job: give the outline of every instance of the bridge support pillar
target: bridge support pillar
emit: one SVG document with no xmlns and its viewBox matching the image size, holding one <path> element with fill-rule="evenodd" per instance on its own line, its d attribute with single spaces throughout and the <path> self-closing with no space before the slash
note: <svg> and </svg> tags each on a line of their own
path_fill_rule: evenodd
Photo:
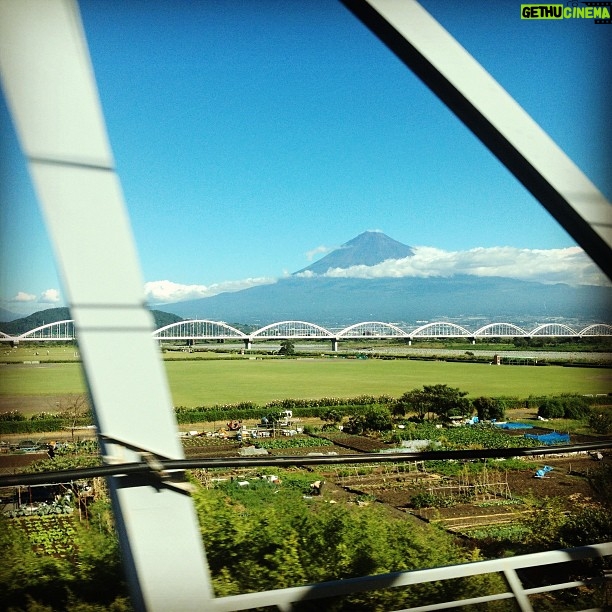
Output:
<svg viewBox="0 0 612 612">
<path fill-rule="evenodd" d="M 477 339 L 473 338 L 471 340 L 472 345 L 475 345 L 476 344 L 476 340 Z"/>
<path fill-rule="evenodd" d="M 333 352 L 337 352 L 338 350 L 338 339 L 336 338 L 332 338 L 331 343 Z"/>
<path fill-rule="evenodd" d="M 245 339 L 244 342 L 245 350 L 250 350 L 252 347 L 252 343 L 250 339 Z"/>
<path fill-rule="evenodd" d="M 408 346 L 412 346 L 412 338 L 409 338 L 408 341 Z"/>
</svg>

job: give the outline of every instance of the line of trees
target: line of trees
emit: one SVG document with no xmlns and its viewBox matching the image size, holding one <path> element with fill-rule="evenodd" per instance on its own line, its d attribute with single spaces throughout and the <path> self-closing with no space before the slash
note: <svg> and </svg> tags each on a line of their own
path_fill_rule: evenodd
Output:
<svg viewBox="0 0 612 612">
<path fill-rule="evenodd" d="M 383 431 L 391 427 L 393 422 L 406 417 L 410 420 L 418 422 L 434 419 L 447 423 L 453 417 L 469 417 L 475 413 L 480 421 L 503 420 L 509 409 L 518 408 L 535 409 L 542 418 L 588 419 L 590 427 L 597 433 L 606 434 L 612 432 L 612 415 L 609 409 L 599 404 L 608 403 L 608 398 L 590 397 L 573 394 L 525 398 L 482 396 L 470 399 L 465 391 L 442 384 L 437 384 L 409 390 L 397 398 L 387 395 L 374 396 L 364 395 L 350 398 L 328 397 L 313 399 L 291 398 L 276 400 L 260 405 L 253 402 L 189 408 L 179 407 L 174 410 L 179 424 L 221 421 L 229 419 L 243 420 L 259 419 L 263 416 L 271 417 L 285 410 L 292 410 L 295 417 L 318 417 L 325 421 L 329 427 L 336 426 L 346 417 L 355 417 L 355 430 L 359 430 L 365 413 L 377 409 L 388 415 L 378 424 Z M 28 418 L 19 411 L 12 411 L 0 414 L 0 434 L 24 433 L 40 433 L 93 424 L 93 418 L 84 396 L 69 396 L 56 407 L 58 411 L 41 413 Z"/>
</svg>

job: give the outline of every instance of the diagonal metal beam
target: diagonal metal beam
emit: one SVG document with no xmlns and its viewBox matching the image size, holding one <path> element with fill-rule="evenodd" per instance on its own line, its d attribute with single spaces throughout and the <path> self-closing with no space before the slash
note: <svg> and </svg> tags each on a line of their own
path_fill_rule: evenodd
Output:
<svg viewBox="0 0 612 612">
<path fill-rule="evenodd" d="M 104 453 L 110 464 L 133 462 L 152 457 L 150 475 L 133 476 L 127 488 L 116 475 L 108 479 L 126 569 L 136 610 L 207 610 L 213 594 L 194 505 L 178 483 L 161 482 L 173 474 L 154 473 L 155 457 L 179 459 L 184 458 L 163 366 L 152 336 L 153 320 L 144 303 L 143 281 L 118 179 L 116 175 L 78 8 L 72 0 L 1 0 L 0 5 L 0 77 L 50 235 L 78 337 L 87 382 Z M 169 568 L 173 578 L 168 585 Z M 123 445 L 116 440 L 130 440 Z"/>
<path fill-rule="evenodd" d="M 608 277 L 612 279 L 612 207 L 600 191 L 525 111 L 449 33 L 414 0 L 342 0 L 343 4 L 375 34 L 441 99 L 517 178 L 579 244 Z"/>
</svg>

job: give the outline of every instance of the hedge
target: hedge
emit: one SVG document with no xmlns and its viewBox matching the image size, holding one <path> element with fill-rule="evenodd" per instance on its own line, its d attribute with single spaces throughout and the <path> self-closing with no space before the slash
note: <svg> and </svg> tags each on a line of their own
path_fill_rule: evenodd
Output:
<svg viewBox="0 0 612 612">
<path fill-rule="evenodd" d="M 382 403 L 374 401 L 370 403 L 361 403 L 362 397 L 355 400 L 345 399 L 319 405 L 319 400 L 313 400 L 311 405 L 296 406 L 303 401 L 306 405 L 310 400 L 290 400 L 285 403 L 271 402 L 263 406 L 243 407 L 239 405 L 228 405 L 224 406 L 187 408 L 181 407 L 175 409 L 176 418 L 179 424 L 218 421 L 259 419 L 265 416 L 269 418 L 278 414 L 283 410 L 292 410 L 294 417 L 305 418 L 309 417 L 320 418 L 332 407 L 344 416 L 360 414 L 375 406 L 387 405 L 386 400 Z M 368 398 L 372 400 L 377 398 Z"/>
<path fill-rule="evenodd" d="M 32 420 L 14 421 L 0 421 L 0 434 L 15 434 L 40 433 L 60 430 L 69 425 L 66 419 L 58 418 L 52 418 Z"/>
</svg>

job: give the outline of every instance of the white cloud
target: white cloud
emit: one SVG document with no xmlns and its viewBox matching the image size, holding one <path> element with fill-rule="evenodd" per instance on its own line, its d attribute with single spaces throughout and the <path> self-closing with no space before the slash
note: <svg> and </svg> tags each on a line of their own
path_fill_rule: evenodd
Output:
<svg viewBox="0 0 612 612">
<path fill-rule="evenodd" d="M 12 298 L 11 302 L 31 302 L 36 300 L 36 295 L 25 293 L 27 292 L 21 292 L 20 290 L 14 298 Z"/>
<path fill-rule="evenodd" d="M 322 245 L 306 252 L 306 256 L 308 261 L 312 261 L 316 256 L 329 253 L 337 247 L 329 247 Z"/>
<path fill-rule="evenodd" d="M 305 278 L 312 278 L 316 276 L 317 276 L 317 274 L 310 270 L 305 270 L 303 271 L 295 274 L 296 277 Z"/>
<path fill-rule="evenodd" d="M 176 283 L 168 280 L 154 281 L 145 283 L 145 292 L 147 300 L 152 304 L 163 303 L 171 303 L 214 296 L 215 295 L 226 292 L 234 292 L 260 285 L 273 284 L 278 279 L 266 277 L 259 277 L 233 281 L 228 281 L 207 285 L 188 285 Z"/>
<path fill-rule="evenodd" d="M 55 303 L 60 302 L 61 298 L 60 293 L 57 289 L 47 289 L 41 293 L 39 297 L 35 295 L 21 291 L 19 291 L 15 297 L 10 300 L 10 302 L 24 303 L 25 302 L 29 303 L 32 302 L 43 304 Z"/>
<path fill-rule="evenodd" d="M 34 294 L 23 291 L 19 291 L 14 297 L 6 300 L 0 300 L 0 305 L 10 311 L 16 314 L 25 316 L 30 314 L 39 310 L 48 309 L 51 305 L 60 306 L 62 301 L 60 292 L 56 289 L 47 289 L 38 296 Z"/>
<path fill-rule="evenodd" d="M 56 289 L 47 289 L 41 293 L 39 300 L 40 303 L 56 303 L 60 302 L 60 292 Z"/>
<path fill-rule="evenodd" d="M 401 259 L 391 259 L 373 266 L 360 265 L 344 269 L 337 268 L 328 270 L 325 276 L 350 278 L 427 277 L 437 276 L 444 277 L 460 274 L 479 276 L 498 276 L 549 283 L 561 282 L 576 285 L 584 284 L 593 285 L 609 285 L 609 281 L 588 257 L 580 247 L 542 250 L 507 247 L 476 248 L 466 251 L 444 251 L 436 247 L 414 247 L 414 255 Z"/>
</svg>

